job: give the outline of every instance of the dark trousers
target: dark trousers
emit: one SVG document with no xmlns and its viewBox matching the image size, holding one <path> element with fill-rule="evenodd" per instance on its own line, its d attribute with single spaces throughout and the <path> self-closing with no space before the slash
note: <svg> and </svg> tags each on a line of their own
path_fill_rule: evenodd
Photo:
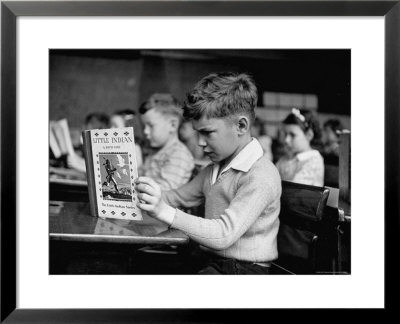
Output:
<svg viewBox="0 0 400 324">
<path fill-rule="evenodd" d="M 187 264 L 189 268 L 187 269 L 188 273 L 209 275 L 216 274 L 226 274 L 230 275 L 239 274 L 245 274 L 256 275 L 261 274 L 265 275 L 270 273 L 270 268 L 261 266 L 253 263 L 253 262 L 242 261 L 234 259 L 226 258 L 210 253 L 204 251 L 198 248 L 193 250 L 189 257 Z"/>
</svg>

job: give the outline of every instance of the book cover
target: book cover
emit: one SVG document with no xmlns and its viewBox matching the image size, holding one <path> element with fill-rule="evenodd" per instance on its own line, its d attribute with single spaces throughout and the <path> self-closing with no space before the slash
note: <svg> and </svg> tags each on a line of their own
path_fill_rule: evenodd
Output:
<svg viewBox="0 0 400 324">
<path fill-rule="evenodd" d="M 91 130 L 82 132 L 87 175 L 91 214 L 95 216 L 105 217 L 130 220 L 142 220 L 141 210 L 135 205 L 138 200 L 136 191 L 134 188 L 134 181 L 138 176 L 135 151 L 134 132 L 133 127 L 128 127 L 124 128 L 104 129 Z"/>
</svg>

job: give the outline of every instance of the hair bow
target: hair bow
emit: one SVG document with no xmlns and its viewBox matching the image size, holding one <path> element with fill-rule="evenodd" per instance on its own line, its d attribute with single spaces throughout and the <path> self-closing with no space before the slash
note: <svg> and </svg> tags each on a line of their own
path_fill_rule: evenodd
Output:
<svg viewBox="0 0 400 324">
<path fill-rule="evenodd" d="M 296 108 L 292 108 L 291 114 L 292 113 L 294 115 L 304 123 L 305 121 L 305 117 L 301 114 L 300 110 Z"/>
</svg>

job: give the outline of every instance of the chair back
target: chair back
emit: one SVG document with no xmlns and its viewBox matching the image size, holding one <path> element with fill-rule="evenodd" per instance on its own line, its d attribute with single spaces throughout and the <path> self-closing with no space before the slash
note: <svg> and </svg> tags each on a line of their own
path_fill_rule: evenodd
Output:
<svg viewBox="0 0 400 324">
<path fill-rule="evenodd" d="M 282 186 L 280 221 L 280 227 L 278 235 L 278 249 L 279 259 L 273 263 L 275 267 L 287 273 L 315 273 L 317 264 L 317 260 L 318 242 L 324 231 L 323 223 L 324 213 L 329 194 L 329 189 L 324 187 L 319 187 L 283 181 Z"/>
</svg>

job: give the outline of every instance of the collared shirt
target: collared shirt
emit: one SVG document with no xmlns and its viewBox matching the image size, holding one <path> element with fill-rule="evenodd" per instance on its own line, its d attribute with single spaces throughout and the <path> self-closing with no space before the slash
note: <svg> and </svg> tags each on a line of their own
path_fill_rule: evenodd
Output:
<svg viewBox="0 0 400 324">
<path fill-rule="evenodd" d="M 297 154 L 293 157 L 282 157 L 277 163 L 277 167 L 281 176 L 282 180 L 305 184 L 309 185 L 320 186 L 324 186 L 324 163 L 323 158 L 320 153 L 316 150 L 311 150 L 303 152 Z"/>
<path fill-rule="evenodd" d="M 263 156 L 264 152 L 258 140 L 253 138 L 251 142 L 247 144 L 227 166 L 220 172 L 220 176 L 231 168 L 240 171 L 247 172 L 258 159 Z M 220 166 L 219 162 L 213 165 L 212 180 L 213 185 L 217 179 L 218 173 Z"/>
<path fill-rule="evenodd" d="M 257 160 L 262 157 L 264 153 L 262 148 L 260 144 L 257 139 L 253 138 L 251 142 L 244 147 L 237 155 L 224 169 L 220 174 L 220 176 L 231 168 L 241 171 L 246 172 L 250 169 Z M 160 215 L 160 219 L 169 225 L 172 225 L 176 210 L 171 207 L 165 210 L 165 212 Z M 214 184 L 217 179 L 220 164 L 216 162 L 213 166 L 212 177 L 212 184 Z"/>
</svg>

